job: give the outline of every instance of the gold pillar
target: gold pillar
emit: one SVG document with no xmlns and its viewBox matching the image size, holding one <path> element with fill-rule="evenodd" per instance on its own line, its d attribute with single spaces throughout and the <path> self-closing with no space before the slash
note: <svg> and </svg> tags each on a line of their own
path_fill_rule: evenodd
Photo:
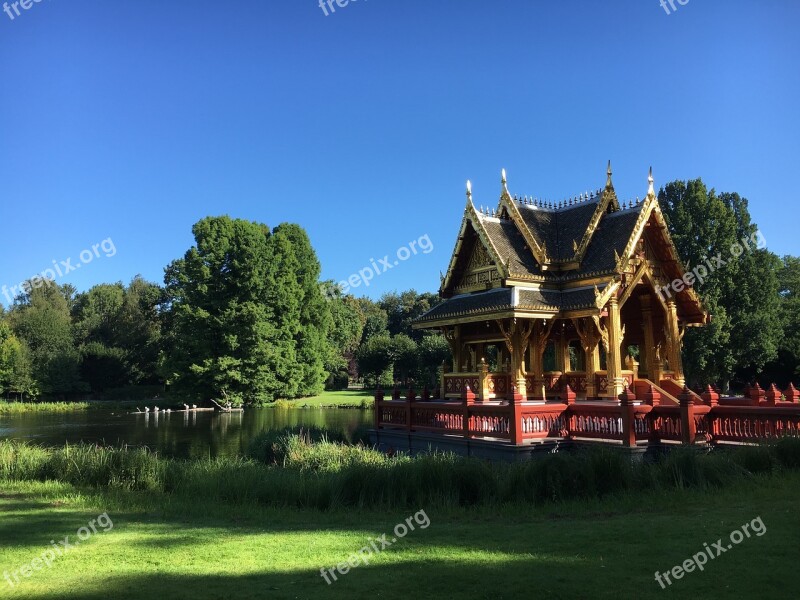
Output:
<svg viewBox="0 0 800 600">
<path fill-rule="evenodd" d="M 620 310 L 616 296 L 612 296 L 608 303 L 608 343 L 607 366 L 609 385 L 609 391 L 612 399 L 616 399 L 623 389 L 621 349 L 622 338 Z"/>
<path fill-rule="evenodd" d="M 525 356 L 529 341 L 531 335 L 534 327 L 533 322 L 515 318 L 512 318 L 508 326 L 502 321 L 498 321 L 498 324 L 504 337 L 506 349 L 508 350 L 510 361 L 511 380 L 518 394 L 525 398 L 527 393 L 526 379 Z"/>
<path fill-rule="evenodd" d="M 669 339 L 667 340 L 668 350 L 668 357 L 670 368 L 673 372 L 674 380 L 681 386 L 685 386 L 685 379 L 683 371 L 681 352 L 682 337 L 677 314 L 677 308 L 674 299 L 667 300 L 667 325 L 666 327 Z"/>
<path fill-rule="evenodd" d="M 594 322 L 591 318 L 581 318 L 579 319 L 572 319 L 575 329 L 578 334 L 585 357 L 586 393 L 587 398 L 596 398 L 596 386 L 595 373 L 599 368 L 599 350 L 600 332 L 598 331 Z"/>
<path fill-rule="evenodd" d="M 648 378 L 658 384 L 660 376 L 660 365 L 657 365 L 657 359 L 655 349 L 656 345 L 653 330 L 651 300 L 650 296 L 645 294 L 640 297 L 640 304 L 642 308 L 642 323 L 644 335 L 644 348 L 640 348 L 640 364 L 643 364 Z M 645 354 L 643 361 L 641 354 Z"/>
<path fill-rule="evenodd" d="M 543 368 L 543 356 L 554 322 L 554 321 L 545 322 L 537 319 L 534 324 L 533 331 L 533 338 L 530 344 L 530 360 L 531 366 L 530 370 L 534 377 L 534 397 L 538 400 L 546 401 L 546 393 Z"/>
<path fill-rule="evenodd" d="M 563 373 L 570 371 L 570 360 L 568 344 L 565 328 L 563 326 L 562 328 L 556 342 L 556 368 Z"/>
</svg>

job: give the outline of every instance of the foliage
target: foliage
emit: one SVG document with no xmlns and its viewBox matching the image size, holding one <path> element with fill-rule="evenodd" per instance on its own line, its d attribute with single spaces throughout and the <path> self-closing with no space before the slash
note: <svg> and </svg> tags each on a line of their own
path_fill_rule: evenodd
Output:
<svg viewBox="0 0 800 600">
<path fill-rule="evenodd" d="M 697 281 L 695 287 L 712 319 L 706 327 L 689 329 L 684 339 L 684 366 L 688 381 L 701 384 L 722 382 L 724 388 L 737 373 L 746 378 L 757 372 L 776 355 L 781 332 L 778 308 L 776 261 L 774 255 L 763 249 L 755 249 L 758 238 L 756 225 L 751 222 L 747 200 L 734 193 L 717 194 L 714 190 L 708 190 L 701 179 L 686 182 L 674 181 L 659 192 L 659 199 L 678 253 L 689 271 L 696 265 L 706 264 L 708 259 L 719 256 L 726 264 L 713 270 L 704 281 Z M 739 253 L 737 245 L 745 250 Z"/>
<path fill-rule="evenodd" d="M 406 509 L 420 507 L 497 506 L 508 504 L 549 504 L 581 499 L 597 499 L 616 494 L 666 491 L 676 489 L 719 489 L 752 480 L 754 476 L 773 476 L 799 467 L 797 440 L 762 446 L 755 455 L 752 449 L 718 450 L 708 453 L 692 449 L 674 449 L 656 462 L 632 462 L 629 455 L 612 448 L 597 447 L 546 455 L 518 463 L 494 463 L 442 453 L 423 454 L 413 457 L 402 454 L 392 457 L 366 446 L 331 441 L 322 430 L 286 431 L 264 437 L 250 450 L 258 460 L 231 458 L 182 461 L 161 457 L 146 450 L 108 448 L 85 444 L 49 450 L 18 442 L 0 441 L 0 480 L 54 480 L 79 485 L 164 492 L 240 505 L 254 501 L 273 506 L 293 506 L 327 510 L 345 507 Z M 765 470 L 765 458 L 772 467 Z"/>
<path fill-rule="evenodd" d="M 326 375 L 324 365 L 329 352 L 327 335 L 331 325 L 329 310 L 318 285 L 319 265 L 305 233 L 297 225 L 283 224 L 271 232 L 266 225 L 225 217 L 201 219 L 193 228 L 196 245 L 167 268 L 165 279 L 171 309 L 168 319 L 170 326 L 162 370 L 176 390 L 198 398 L 226 396 L 236 403 L 243 400 L 256 403 L 319 393 Z"/>
<path fill-rule="evenodd" d="M 356 356 L 360 374 L 364 376 L 367 382 L 374 386 L 379 385 L 390 386 L 393 382 L 392 373 L 393 357 L 392 339 L 386 334 L 370 337 L 357 349 Z"/>
</svg>

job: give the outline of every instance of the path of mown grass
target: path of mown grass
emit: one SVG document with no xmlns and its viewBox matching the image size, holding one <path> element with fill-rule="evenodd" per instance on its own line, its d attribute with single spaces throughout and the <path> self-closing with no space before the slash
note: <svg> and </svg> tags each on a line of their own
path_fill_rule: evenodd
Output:
<svg viewBox="0 0 800 600">
<path fill-rule="evenodd" d="M 35 573 L 14 590 L 0 580 L 1 597 L 78 599 L 135 598 L 217 599 L 222 598 L 485 598 L 610 599 L 687 598 L 796 598 L 794 578 L 800 539 L 800 474 L 791 473 L 711 492 L 677 491 L 533 508 L 427 510 L 432 525 L 409 534 L 366 566 L 358 567 L 329 587 L 319 575 L 319 568 L 340 563 L 369 540 L 390 530 L 412 512 L 337 511 L 332 513 L 247 506 L 231 509 L 194 499 L 119 490 L 85 491 L 61 483 L 0 482 L 0 571 L 17 569 L 48 549 L 50 539 L 62 539 L 105 511 L 113 519 L 113 530 L 98 534 L 47 569 Z M 759 515 L 768 529 L 764 536 L 751 538 L 663 591 L 653 579 L 655 569 L 663 572 Z"/>
<path fill-rule="evenodd" d="M 326 391 L 317 396 L 292 400 L 280 400 L 277 406 L 298 407 L 336 407 L 361 406 L 365 404 L 371 407 L 374 403 L 374 391 L 370 390 L 343 390 L 339 391 Z"/>
<path fill-rule="evenodd" d="M 58 413 L 91 410 L 132 410 L 153 404 L 153 400 L 96 400 L 85 402 L 23 402 L 7 401 L 0 399 L 0 415 L 24 414 L 34 412 L 54 412 Z M 372 407 L 374 403 L 374 392 L 361 390 L 344 390 L 340 391 L 326 391 L 317 396 L 292 400 L 281 400 L 269 406 L 276 407 L 291 407 L 295 408 L 306 407 Z M 161 405 L 179 405 L 180 401 L 162 400 Z"/>
</svg>

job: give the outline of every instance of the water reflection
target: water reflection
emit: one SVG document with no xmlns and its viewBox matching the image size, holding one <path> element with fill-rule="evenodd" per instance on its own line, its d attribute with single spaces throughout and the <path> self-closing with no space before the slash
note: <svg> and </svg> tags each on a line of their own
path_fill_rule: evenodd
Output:
<svg viewBox="0 0 800 600">
<path fill-rule="evenodd" d="M 181 417 L 171 413 L 123 413 L 101 410 L 72 413 L 32 413 L 16 415 L 0 415 L 0 439 L 21 439 L 44 445 L 56 446 L 83 441 L 115 445 L 146 446 L 165 455 L 183 458 L 211 457 L 240 454 L 247 450 L 251 440 L 262 431 L 282 428 L 287 426 L 316 425 L 351 436 L 360 425 L 370 425 L 373 419 L 372 411 L 349 409 L 254 409 L 236 413 L 183 412 Z"/>
</svg>

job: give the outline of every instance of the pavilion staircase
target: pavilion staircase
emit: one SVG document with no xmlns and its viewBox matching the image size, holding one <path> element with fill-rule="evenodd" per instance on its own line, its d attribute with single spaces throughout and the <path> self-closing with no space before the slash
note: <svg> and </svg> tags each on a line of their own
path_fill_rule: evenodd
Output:
<svg viewBox="0 0 800 600">
<path fill-rule="evenodd" d="M 633 381 L 633 389 L 637 399 L 645 399 L 645 394 L 649 391 L 650 386 L 662 396 L 660 401 L 662 405 L 672 405 L 679 406 L 679 401 L 676 395 L 673 394 L 666 390 L 662 387 L 645 378 L 640 378 Z M 665 380 L 660 383 L 664 384 Z"/>
</svg>

